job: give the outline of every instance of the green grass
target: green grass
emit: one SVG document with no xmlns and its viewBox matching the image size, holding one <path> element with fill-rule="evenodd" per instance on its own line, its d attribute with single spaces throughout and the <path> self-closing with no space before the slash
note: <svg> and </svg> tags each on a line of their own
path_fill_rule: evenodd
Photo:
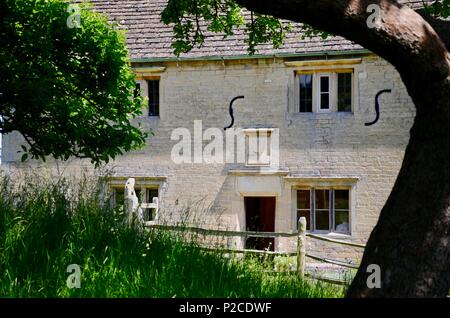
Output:
<svg viewBox="0 0 450 318">
<path fill-rule="evenodd" d="M 263 271 L 269 266 L 255 258 L 228 259 L 220 252 L 203 251 L 193 240 L 188 242 L 167 232 L 142 230 L 124 225 L 123 213 L 102 203 L 97 194 L 86 195 L 86 184 L 74 192 L 68 182 L 62 181 L 47 185 L 31 182 L 27 182 L 11 190 L 11 181 L 3 180 L 0 185 L 0 297 L 342 297 L 343 290 L 333 286 L 301 281 L 293 274 L 275 274 Z M 81 268 L 81 289 L 69 289 L 65 281 L 69 275 L 66 271 L 68 264 L 78 264 Z"/>
</svg>

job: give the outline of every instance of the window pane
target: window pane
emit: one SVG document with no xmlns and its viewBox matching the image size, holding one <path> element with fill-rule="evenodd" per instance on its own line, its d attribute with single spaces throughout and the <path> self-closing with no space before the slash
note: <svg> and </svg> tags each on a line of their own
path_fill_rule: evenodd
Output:
<svg viewBox="0 0 450 318">
<path fill-rule="evenodd" d="M 321 94 L 323 92 L 329 92 L 329 77 L 320 77 L 320 90 Z"/>
<path fill-rule="evenodd" d="M 352 73 L 339 73 L 338 76 L 338 111 L 341 112 L 351 112 L 352 96 Z"/>
<path fill-rule="evenodd" d="M 144 209 L 144 220 L 147 221 L 151 221 L 155 220 L 156 213 L 156 209 L 152 208 L 150 209 Z M 158 189 L 146 189 L 146 196 L 147 202 L 145 203 L 153 203 L 153 198 L 158 197 Z"/>
<path fill-rule="evenodd" d="M 124 188 L 114 188 L 114 206 L 116 207 L 120 207 L 124 205 Z"/>
<path fill-rule="evenodd" d="M 310 209 L 310 191 L 308 190 L 298 190 L 297 193 L 297 209 Z"/>
<path fill-rule="evenodd" d="M 323 93 L 321 94 L 320 109 L 329 109 L 329 94 L 327 93 Z"/>
<path fill-rule="evenodd" d="M 141 189 L 139 188 L 135 188 L 135 193 L 138 199 L 139 199 L 139 203 L 141 203 L 143 199 L 142 192 L 141 194 Z"/>
<path fill-rule="evenodd" d="M 141 93 L 141 85 L 140 83 L 136 83 L 134 93 L 134 97 L 135 99 L 139 97 Z"/>
<path fill-rule="evenodd" d="M 300 75 L 299 79 L 300 85 L 300 112 L 312 112 L 312 76 L 311 74 L 308 74 L 304 75 Z"/>
<path fill-rule="evenodd" d="M 155 219 L 156 212 L 154 208 L 150 209 L 146 208 L 141 210 L 143 210 L 143 215 L 144 221 L 154 221 Z"/>
<path fill-rule="evenodd" d="M 311 222 L 310 215 L 311 215 L 310 210 L 298 210 L 297 213 L 297 227 L 298 225 L 298 219 L 299 221 L 300 217 L 304 217 L 306 218 L 307 226 L 307 230 L 310 230 L 311 226 Z"/>
<path fill-rule="evenodd" d="M 345 233 L 349 233 L 349 211 L 335 211 L 335 230 L 336 232 Z"/>
<path fill-rule="evenodd" d="M 349 208 L 349 191 L 347 190 L 335 190 L 335 209 L 343 209 L 348 210 Z"/>
<path fill-rule="evenodd" d="M 149 116 L 159 116 L 159 102 L 160 98 L 159 93 L 159 80 L 149 80 L 147 81 L 148 85 L 149 112 Z"/>
<path fill-rule="evenodd" d="M 147 203 L 151 203 L 153 202 L 153 198 L 158 197 L 158 189 L 147 189 Z"/>
<path fill-rule="evenodd" d="M 329 221 L 329 211 L 320 211 L 316 210 L 316 230 L 330 230 Z"/>
<path fill-rule="evenodd" d="M 329 196 L 330 190 L 315 190 L 316 204 L 316 209 L 329 209 L 330 206 L 329 201 Z"/>
</svg>

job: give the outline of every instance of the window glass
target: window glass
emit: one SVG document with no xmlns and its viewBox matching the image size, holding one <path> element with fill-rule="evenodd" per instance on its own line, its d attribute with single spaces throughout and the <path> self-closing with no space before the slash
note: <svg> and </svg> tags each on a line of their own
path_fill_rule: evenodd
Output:
<svg viewBox="0 0 450 318">
<path fill-rule="evenodd" d="M 329 221 L 329 211 L 327 210 L 316 210 L 316 219 L 315 217 L 316 223 L 316 230 L 324 230 L 328 231 L 330 230 Z"/>
<path fill-rule="evenodd" d="M 349 233 L 349 190 L 334 190 L 334 197 L 335 203 L 334 201 L 335 221 L 335 226 L 334 231 L 342 233 Z"/>
<path fill-rule="evenodd" d="M 141 85 L 138 81 L 135 86 L 134 95 L 134 97 L 135 99 L 139 97 L 141 93 Z"/>
<path fill-rule="evenodd" d="M 315 213 L 315 230 L 330 230 L 330 225 L 329 221 L 330 215 L 330 201 L 329 203 L 330 195 L 330 190 L 315 190 L 315 197 L 316 203 L 315 208 L 316 206 Z"/>
<path fill-rule="evenodd" d="M 159 116 L 160 100 L 159 91 L 159 80 L 149 80 L 147 81 L 148 85 L 148 96 L 149 116 L 153 117 L 158 116 Z"/>
<path fill-rule="evenodd" d="M 330 97 L 330 77 L 326 76 L 321 76 L 320 79 L 320 109 L 323 110 L 330 109 L 330 101 L 329 103 Z"/>
<path fill-rule="evenodd" d="M 338 76 L 338 111 L 341 112 L 350 112 L 352 111 L 351 107 L 352 103 L 352 73 L 339 73 Z"/>
<path fill-rule="evenodd" d="M 310 190 L 298 190 L 297 193 L 297 224 L 300 217 L 305 217 L 307 222 L 307 230 L 311 230 L 311 213 L 310 194 Z"/>
<path fill-rule="evenodd" d="M 305 75 L 300 75 L 299 79 L 300 85 L 300 107 L 299 111 L 302 112 L 312 112 L 312 107 L 313 97 L 312 92 L 313 86 L 312 82 L 313 76 L 312 74 L 303 74 Z"/>
<path fill-rule="evenodd" d="M 316 188 L 315 192 L 316 202 L 316 209 L 329 209 L 329 196 L 330 190 L 317 190 Z"/>
</svg>

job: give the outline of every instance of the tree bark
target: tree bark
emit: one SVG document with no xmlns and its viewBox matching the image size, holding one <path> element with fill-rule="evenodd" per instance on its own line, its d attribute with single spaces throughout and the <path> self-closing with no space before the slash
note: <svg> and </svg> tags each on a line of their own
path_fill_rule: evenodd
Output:
<svg viewBox="0 0 450 318">
<path fill-rule="evenodd" d="M 437 31 L 417 13 L 411 9 L 391 0 L 370 1 L 366 0 L 234 0 L 240 5 L 257 12 L 308 24 L 319 29 L 342 36 L 363 46 L 390 62 L 398 71 L 416 107 L 416 115 L 402 166 L 392 191 L 380 214 L 378 222 L 370 236 L 358 271 L 347 293 L 348 297 L 446 297 L 450 288 L 450 64 L 450 55 L 446 45 L 448 39 L 443 40 L 438 34 L 447 34 L 441 30 Z M 370 264 L 378 264 L 381 270 L 381 288 L 369 288 L 367 283 L 370 273 L 366 271 Z M 365 12 L 369 4 L 378 4 L 381 9 L 381 22 L 371 29 L 367 24 L 367 19 L 371 13 Z"/>
</svg>

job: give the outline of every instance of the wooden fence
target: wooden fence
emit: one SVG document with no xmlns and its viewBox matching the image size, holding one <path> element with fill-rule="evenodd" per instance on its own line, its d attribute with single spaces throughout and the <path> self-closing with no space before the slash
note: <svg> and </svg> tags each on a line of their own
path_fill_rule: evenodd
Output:
<svg viewBox="0 0 450 318">
<path fill-rule="evenodd" d="M 240 237 L 246 238 L 249 237 L 274 238 L 287 237 L 297 237 L 297 250 L 294 252 L 285 252 L 258 250 L 242 249 L 234 249 L 220 248 L 220 251 L 227 253 L 240 254 L 255 254 L 279 256 L 297 256 L 297 263 L 296 272 L 301 277 L 308 277 L 336 284 L 347 284 L 347 281 L 316 276 L 305 272 L 306 266 L 306 258 L 310 258 L 314 260 L 339 266 L 352 269 L 358 269 L 358 265 L 345 262 L 340 260 L 336 260 L 322 257 L 312 254 L 306 252 L 306 246 L 307 238 L 319 240 L 341 245 L 361 248 L 365 248 L 365 245 L 341 240 L 333 239 L 311 233 L 307 233 L 307 229 L 306 218 L 300 217 L 298 224 L 298 232 L 265 232 L 243 231 L 233 231 L 208 229 L 197 227 L 190 227 L 166 225 L 155 224 L 154 222 L 146 222 L 146 227 L 156 229 L 175 231 L 193 233 L 199 234 L 205 236 Z M 205 247 L 205 249 L 212 250 L 217 250 L 214 248 Z"/>
<path fill-rule="evenodd" d="M 225 249 L 221 248 L 220 250 L 227 253 L 242 254 L 259 254 L 279 256 L 297 256 L 297 265 L 296 272 L 301 277 L 311 277 L 311 274 L 305 272 L 307 257 L 318 261 L 352 269 L 356 269 L 360 266 L 338 260 L 330 259 L 307 253 L 306 248 L 307 237 L 313 239 L 320 240 L 335 244 L 361 248 L 365 248 L 365 245 L 339 240 L 333 239 L 318 235 L 313 234 L 306 231 L 307 226 L 305 217 L 301 217 L 298 222 L 298 232 L 263 232 L 241 231 L 215 230 L 196 227 L 191 227 L 164 225 L 158 224 L 152 221 L 144 223 L 148 228 L 195 233 L 205 235 L 227 237 L 241 237 L 245 238 L 250 237 L 273 238 L 282 237 L 297 237 L 297 250 L 294 252 L 279 252 L 245 249 L 241 250 L 231 249 Z M 131 216 L 130 219 L 131 220 L 135 211 L 134 201 L 137 199 L 133 188 L 132 191 L 125 190 L 125 205 L 126 213 Z M 142 203 L 138 205 L 142 209 L 154 209 L 155 213 L 155 219 L 158 219 L 159 207 L 159 203 L 158 198 L 153 198 L 153 203 Z M 313 278 L 339 284 L 344 284 L 347 282 L 321 277 L 312 277 Z M 125 186 L 127 190 L 128 180 Z"/>
</svg>

